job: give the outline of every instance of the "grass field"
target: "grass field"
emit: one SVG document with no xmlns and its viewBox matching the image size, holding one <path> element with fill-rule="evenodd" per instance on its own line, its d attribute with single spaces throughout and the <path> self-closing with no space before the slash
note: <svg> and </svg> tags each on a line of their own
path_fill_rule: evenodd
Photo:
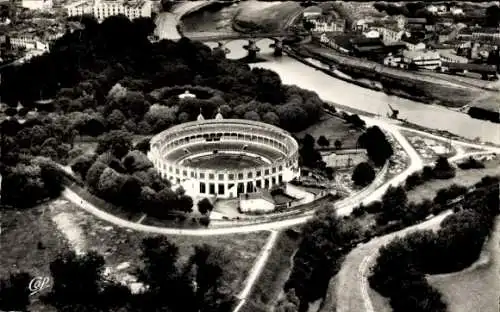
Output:
<svg viewBox="0 0 500 312">
<path fill-rule="evenodd" d="M 0 265 L 0 277 L 6 277 L 11 272 L 15 272 L 19 270 L 28 272 L 35 276 L 45 276 L 49 274 L 49 264 L 58 253 L 69 247 L 63 235 L 57 231 L 54 223 L 51 219 L 50 204 L 43 204 L 33 208 L 18 212 L 11 210 L 3 210 L 1 216 L 2 225 L 0 237 L 0 257 L 2 265 Z"/>
<path fill-rule="evenodd" d="M 292 257 L 296 250 L 300 241 L 298 235 L 295 238 L 294 234 L 289 234 L 285 231 L 282 231 L 274 248 L 269 257 L 265 267 L 254 287 L 246 303 L 240 311 L 245 312 L 257 312 L 272 311 L 283 290 L 284 284 L 288 278 L 291 269 L 292 261 Z"/>
<path fill-rule="evenodd" d="M 130 266 L 126 271 L 132 273 L 141 263 L 141 254 L 140 247 L 143 239 L 155 235 L 147 233 L 139 232 L 114 226 L 102 221 L 78 208 L 73 204 L 66 201 L 57 211 L 69 214 L 73 224 L 77 224 L 83 234 L 84 245 L 89 249 L 95 250 L 104 255 L 108 266 L 114 267 L 124 262 L 129 262 Z M 218 236 L 184 236 L 172 235 L 167 238 L 179 247 L 180 261 L 184 262 L 192 254 L 194 246 L 206 244 L 223 249 L 229 263 L 225 268 L 225 277 L 235 292 L 241 290 L 244 281 L 257 256 L 267 240 L 269 232 L 257 232 L 249 234 Z"/>
<path fill-rule="evenodd" d="M 64 199 L 59 199 L 22 212 L 10 211 L 2 211 L 2 227 L 0 237 L 0 254 L 2 261 L 0 268 L 0 276 L 5 277 L 11 272 L 24 271 L 28 272 L 35 276 L 50 276 L 49 265 L 61 251 L 75 248 L 84 251 L 95 250 L 105 257 L 106 265 L 113 273 L 116 278 L 122 278 L 126 275 L 133 274 L 135 269 L 141 265 L 141 256 L 140 247 L 142 239 L 152 235 L 116 227 L 106 223 L 88 214 Z M 256 232 L 256 233 L 237 235 L 196 237 L 186 236 L 168 236 L 169 240 L 178 246 L 180 255 L 180 263 L 184 263 L 192 253 L 194 246 L 206 244 L 223 249 L 227 264 L 224 268 L 224 278 L 236 294 L 239 292 L 255 260 L 269 236 L 269 232 Z M 32 311 L 53 311 L 52 307 L 45 306 L 34 300 L 32 304 Z M 129 267 L 118 272 L 116 266 L 128 261 Z"/>
<path fill-rule="evenodd" d="M 323 134 L 330 142 L 330 146 L 333 147 L 336 139 L 340 140 L 343 149 L 348 149 L 355 148 L 358 138 L 362 133 L 358 130 L 354 130 L 350 128 L 349 124 L 346 124 L 342 119 L 326 114 L 321 116 L 319 121 L 306 129 L 302 131 L 294 134 L 299 138 L 302 138 L 305 134 L 309 134 L 313 136 L 316 140 Z"/>
<path fill-rule="evenodd" d="M 466 186 L 470 186 L 478 182 L 486 175 L 500 175 L 500 161 L 496 160 L 487 164 L 486 168 L 482 169 L 461 170 L 457 169 L 455 178 L 444 180 L 433 180 L 417 187 L 408 193 L 408 197 L 409 201 L 419 202 L 427 198 L 432 200 L 436 194 L 436 192 L 440 189 L 448 187 L 453 184 L 456 184 Z"/>
<path fill-rule="evenodd" d="M 500 278 L 500 247 L 499 243 L 500 235 L 500 218 L 497 218 L 496 229 L 493 236 L 485 246 L 483 252 L 490 257 L 489 263 L 471 270 L 466 270 L 459 272 L 428 277 L 429 282 L 440 291 L 447 303 L 449 312 L 467 312 L 471 311 L 490 312 L 499 312 Z"/>
</svg>

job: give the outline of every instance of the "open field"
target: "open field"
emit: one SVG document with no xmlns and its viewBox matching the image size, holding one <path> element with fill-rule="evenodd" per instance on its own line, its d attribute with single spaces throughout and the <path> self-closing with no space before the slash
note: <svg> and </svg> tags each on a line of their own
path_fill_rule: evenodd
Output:
<svg viewBox="0 0 500 312">
<path fill-rule="evenodd" d="M 436 194 L 436 192 L 440 189 L 448 187 L 453 184 L 456 184 L 466 186 L 470 186 L 480 181 L 483 176 L 490 175 L 495 176 L 500 174 L 500 162 L 497 158 L 497 160 L 486 163 L 486 168 L 482 169 L 477 169 L 463 170 L 457 169 L 455 178 L 444 180 L 440 180 L 438 179 L 427 182 L 417 187 L 408 193 L 408 197 L 409 201 L 419 202 L 427 198 L 432 200 Z"/>
<path fill-rule="evenodd" d="M 73 235 L 72 237 L 81 241 L 80 246 L 87 250 L 95 250 L 105 256 L 107 266 L 115 267 L 124 262 L 129 262 L 129 267 L 125 270 L 131 275 L 141 264 L 141 254 L 140 247 L 143 239 L 154 235 L 148 233 L 138 232 L 110 225 L 85 212 L 66 200 L 61 200 L 53 214 L 63 213 L 68 222 L 80 229 L 80 237 Z M 249 234 L 201 237 L 192 236 L 168 236 L 169 240 L 179 246 L 180 260 L 182 264 L 193 253 L 193 246 L 207 244 L 224 250 L 229 264 L 225 266 L 225 277 L 235 292 L 239 292 L 248 273 L 270 233 L 264 232 L 257 232 Z"/>
<path fill-rule="evenodd" d="M 2 231 L 0 235 L 0 254 L 2 261 L 0 268 L 0 276 L 5 277 L 11 272 L 24 271 L 28 272 L 35 276 L 50 276 L 49 265 L 61 251 L 72 249 L 78 252 L 96 251 L 104 256 L 107 270 L 113 279 L 123 281 L 133 278 L 134 271 L 141 266 L 141 253 L 140 248 L 142 240 L 152 234 L 133 231 L 112 226 L 83 211 L 67 200 L 59 199 L 22 212 L 10 211 L 2 211 Z M 244 282 L 256 258 L 267 240 L 269 232 L 257 232 L 252 234 L 202 237 L 170 236 L 169 240 L 178 246 L 180 255 L 180 263 L 184 263 L 194 251 L 193 246 L 206 244 L 222 249 L 225 255 L 224 278 L 234 292 L 238 293 L 242 288 Z M 52 307 L 43 305 L 35 299 L 32 303 L 32 311 L 55 311 Z"/>
<path fill-rule="evenodd" d="M 326 114 L 321 116 L 319 121 L 306 129 L 302 131 L 294 134 L 299 138 L 301 138 L 308 134 L 312 135 L 316 140 L 323 134 L 330 142 L 330 146 L 333 147 L 335 140 L 339 139 L 342 144 L 342 149 L 349 149 L 356 148 L 356 145 L 358 138 L 361 134 L 361 132 L 357 130 L 351 129 L 349 124 L 345 123 L 345 121 L 339 118 Z"/>
<path fill-rule="evenodd" d="M 245 312 L 260 312 L 269 311 L 273 309 L 283 291 L 284 284 L 288 278 L 291 269 L 292 261 L 292 257 L 296 250 L 300 241 L 299 236 L 291 232 L 281 231 L 275 246 L 269 257 L 265 267 L 261 274 L 244 306 L 240 311 Z"/>
<path fill-rule="evenodd" d="M 499 243 L 500 233 L 500 218 L 497 218 L 496 226 L 494 234 L 487 243 L 483 251 L 483 255 L 485 259 L 489 258 L 489 261 L 470 269 L 455 273 L 431 276 L 428 279 L 430 283 L 440 291 L 448 305 L 448 312 L 467 312 L 472 311 L 491 312 L 495 312 L 499 311 L 499 303 L 498 296 L 500 292 L 500 247 Z"/>
<path fill-rule="evenodd" d="M 7 210 L 3 210 L 1 215 L 2 225 L 0 237 L 0 257 L 2 265 L 0 265 L 0 276 L 5 277 L 11 272 L 15 272 L 19 270 L 28 272 L 35 276 L 45 276 L 49 274 L 49 264 L 58 253 L 69 247 L 63 235 L 56 230 L 56 226 L 51 217 L 51 208 L 50 204 L 43 204 L 36 207 L 22 211 Z"/>
<path fill-rule="evenodd" d="M 298 15 L 303 9 L 297 2 L 290 1 L 284 2 L 259 2 L 251 0 L 240 3 L 240 9 L 234 18 L 234 22 L 237 26 L 247 30 L 274 31 L 278 31 L 286 27 L 292 18 Z"/>
</svg>

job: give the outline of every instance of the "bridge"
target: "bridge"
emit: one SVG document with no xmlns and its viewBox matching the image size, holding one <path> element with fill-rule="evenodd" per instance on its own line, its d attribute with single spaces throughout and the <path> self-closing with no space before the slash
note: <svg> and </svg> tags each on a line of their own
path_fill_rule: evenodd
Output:
<svg viewBox="0 0 500 312">
<path fill-rule="evenodd" d="M 207 42 L 214 41 L 219 43 L 218 49 L 222 50 L 226 54 L 230 52 L 225 46 L 228 42 L 243 39 L 248 39 L 248 45 L 243 46 L 248 52 L 248 58 L 256 58 L 257 54 L 260 50 L 255 43 L 263 39 L 271 39 L 275 41 L 269 46 L 274 47 L 274 56 L 281 56 L 283 51 L 283 39 L 288 37 L 303 36 L 310 35 L 306 32 L 278 31 L 280 32 L 258 33 L 222 33 L 218 32 L 212 33 L 207 33 L 203 32 L 199 33 L 188 33 L 183 35 L 192 40 Z"/>
</svg>

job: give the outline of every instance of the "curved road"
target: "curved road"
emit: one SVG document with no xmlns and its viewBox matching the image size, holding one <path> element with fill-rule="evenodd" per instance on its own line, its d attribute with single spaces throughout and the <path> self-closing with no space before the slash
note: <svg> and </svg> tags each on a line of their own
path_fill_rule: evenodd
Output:
<svg viewBox="0 0 500 312">
<path fill-rule="evenodd" d="M 452 212 L 446 212 L 420 224 L 383 236 L 375 238 L 365 244 L 359 246 L 349 253 L 343 262 L 341 269 L 337 275 L 338 280 L 336 290 L 336 312 L 360 312 L 364 311 L 369 312 L 379 312 L 374 310 L 373 305 L 368 293 L 369 287 L 367 279 L 370 267 L 375 260 L 379 249 L 397 237 L 405 235 L 418 230 L 431 229 L 437 228 L 442 220 Z"/>
</svg>

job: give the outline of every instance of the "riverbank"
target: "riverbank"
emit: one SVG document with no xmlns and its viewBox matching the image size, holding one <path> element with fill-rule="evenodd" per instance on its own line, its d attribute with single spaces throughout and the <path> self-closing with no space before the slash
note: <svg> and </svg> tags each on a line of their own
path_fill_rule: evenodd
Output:
<svg viewBox="0 0 500 312">
<path fill-rule="evenodd" d="M 238 12 L 233 18 L 231 22 L 234 30 L 243 33 L 256 32 L 273 32 L 282 30 L 289 26 L 297 16 L 298 17 L 303 10 L 299 3 L 293 1 L 279 2 L 262 2 L 251 0 L 240 4 L 241 7 Z"/>
<path fill-rule="evenodd" d="M 491 91 L 472 86 L 459 81 L 455 81 L 434 77 L 427 75 L 422 75 L 417 72 L 404 71 L 383 66 L 377 63 L 348 56 L 339 54 L 332 50 L 316 43 L 301 46 L 301 50 L 306 51 L 315 58 L 325 63 L 334 65 L 338 69 L 356 79 L 362 78 L 380 82 L 384 91 L 390 94 L 390 92 L 396 90 L 397 95 L 408 96 L 420 102 L 438 104 L 448 107 L 457 108 L 465 106 L 484 94 L 493 93 Z"/>
<path fill-rule="evenodd" d="M 295 49 L 289 47 L 285 47 L 286 54 L 291 58 L 309 67 L 311 67 L 328 75 L 335 78 L 357 86 L 375 91 L 382 91 L 366 83 L 350 79 L 346 75 L 342 75 L 334 71 L 326 69 L 307 61 L 302 55 L 295 53 Z M 500 145 L 486 140 L 481 140 L 478 138 L 471 139 L 446 130 L 436 129 L 426 127 L 410 121 L 401 119 L 393 121 L 403 126 L 428 133 L 466 142 L 473 143 L 477 143 L 482 142 L 494 146 L 500 147 Z M 359 109 L 332 101 L 324 100 L 326 104 L 325 109 L 332 107 L 338 110 L 344 111 L 349 113 L 372 117 L 377 116 L 383 116 L 385 115 L 369 112 L 363 109 Z M 406 97 L 397 95 L 397 97 L 415 101 L 414 97 L 407 95 Z M 447 109 L 451 112 L 456 112 L 455 110 Z M 436 107 L 435 105 L 430 104 L 430 107 Z M 464 112 L 459 114 L 467 116 Z M 438 105 L 437 107 L 442 107 Z"/>
</svg>

